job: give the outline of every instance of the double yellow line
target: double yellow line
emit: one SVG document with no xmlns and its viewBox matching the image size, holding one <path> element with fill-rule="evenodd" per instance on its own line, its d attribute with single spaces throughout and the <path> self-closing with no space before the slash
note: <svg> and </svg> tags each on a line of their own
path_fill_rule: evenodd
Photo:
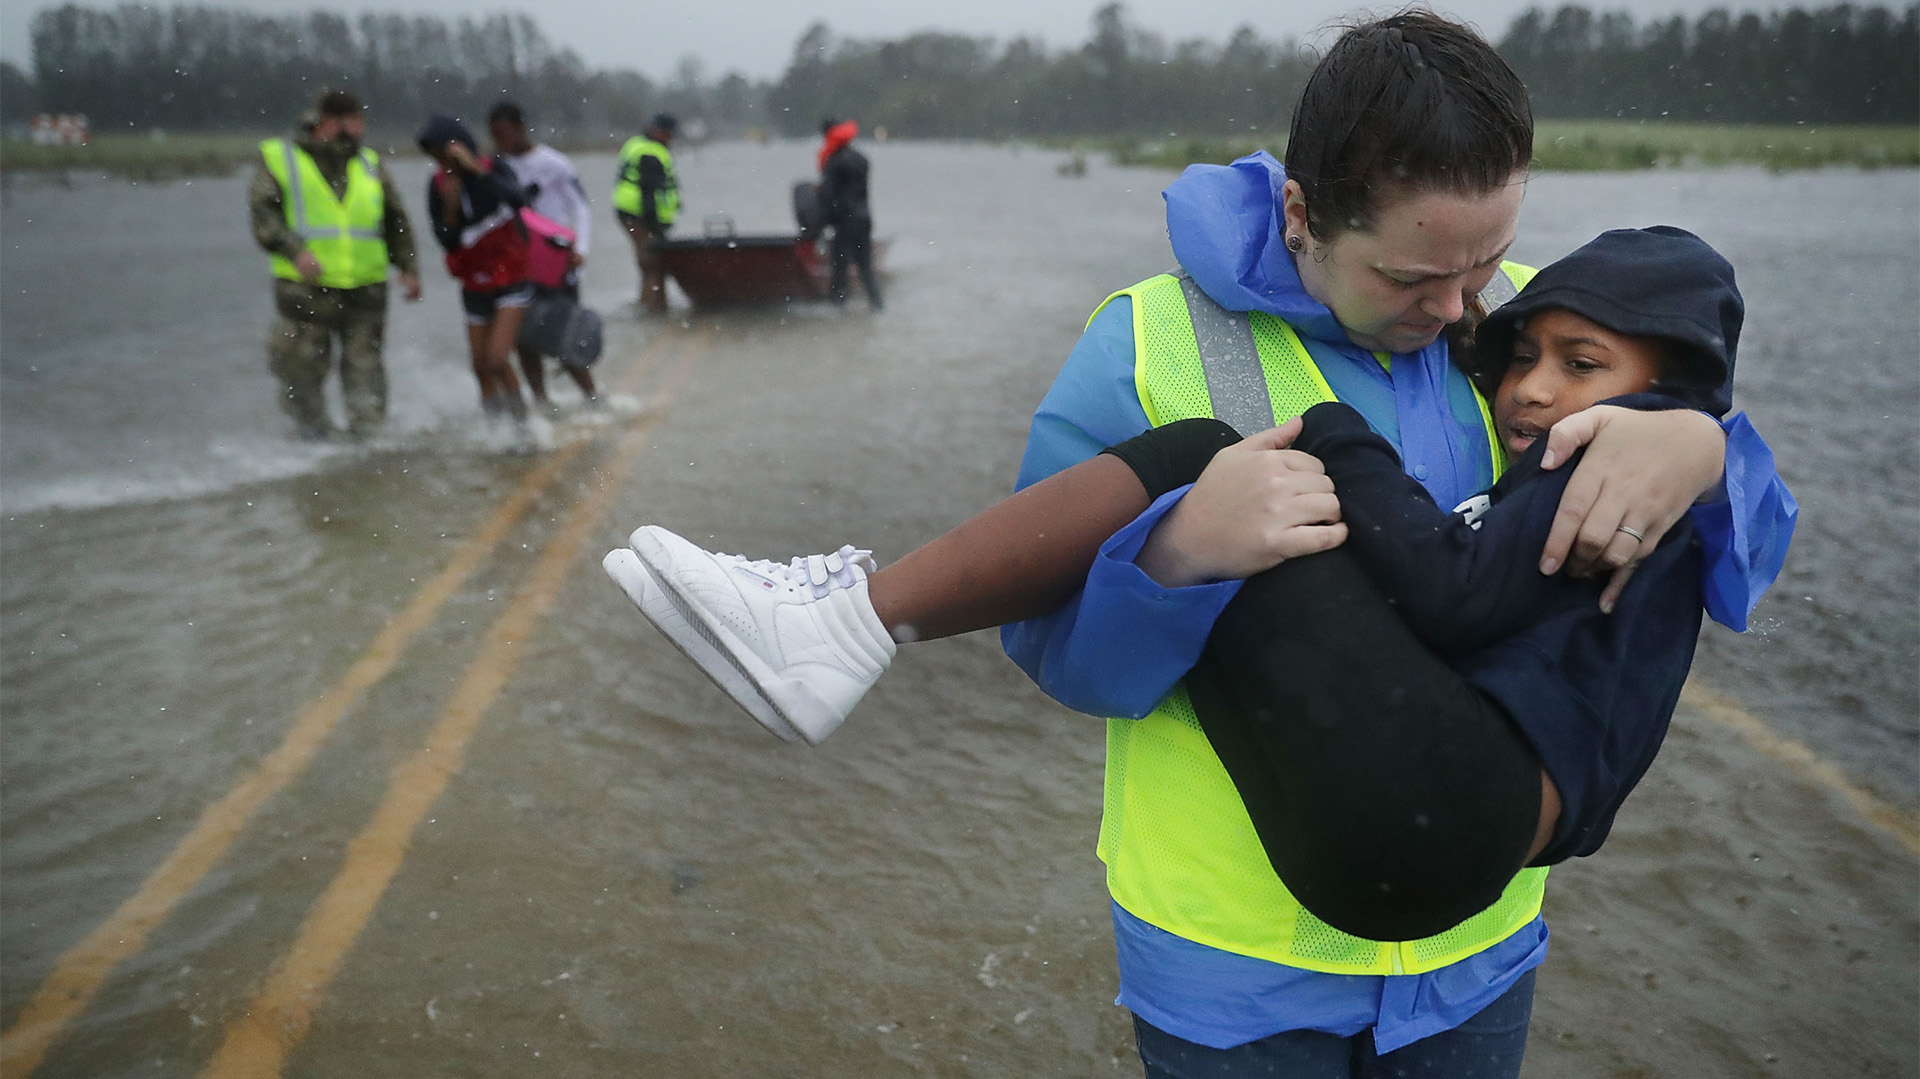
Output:
<svg viewBox="0 0 1920 1079">
<path fill-rule="evenodd" d="M 1838 795 L 1865 821 L 1882 831 L 1912 854 L 1920 857 L 1920 819 L 1885 802 L 1848 779 L 1836 766 L 1818 756 L 1806 745 L 1778 733 L 1727 696 L 1690 678 L 1684 686 L 1681 701 L 1707 718 L 1733 730 L 1755 750 L 1803 773 L 1811 782 Z"/>
<path fill-rule="evenodd" d="M 603 460 L 592 485 L 542 550 L 532 571 L 493 625 L 424 745 L 398 769 L 374 818 L 349 845 L 345 862 L 304 922 L 293 945 L 241 1017 L 229 1022 L 224 1043 L 205 1074 L 213 1077 L 274 1076 L 307 1027 L 311 1012 L 402 862 L 414 830 L 462 763 L 465 745 L 513 672 L 524 645 L 545 614 L 643 449 L 663 406 L 630 427 Z M 583 439 L 548 455 L 503 499 L 476 532 L 379 633 L 334 687 L 303 711 L 279 746 L 223 798 L 209 807 L 168 857 L 108 919 L 62 956 L 11 1028 L 0 1036 L 0 1074 L 23 1079 L 38 1068 L 56 1037 L 87 1007 L 112 969 L 144 948 L 147 938 L 221 859 L 258 809 L 304 771 L 346 712 L 395 667 L 404 652 L 548 487 L 591 443 Z M 621 389 L 626 392 L 676 344 L 679 358 L 663 379 L 661 406 L 684 384 L 696 357 L 711 343 L 711 332 L 657 337 Z"/>
</svg>

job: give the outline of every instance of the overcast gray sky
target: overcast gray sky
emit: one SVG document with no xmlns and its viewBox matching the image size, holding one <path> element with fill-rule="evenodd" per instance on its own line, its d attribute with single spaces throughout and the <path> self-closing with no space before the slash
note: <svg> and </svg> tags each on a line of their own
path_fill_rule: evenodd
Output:
<svg viewBox="0 0 1920 1079">
<path fill-rule="evenodd" d="M 891 38 L 929 28 L 996 37 L 1037 36 L 1055 48 L 1084 41 L 1097 0 L 974 0 L 966 4 L 928 3 L 923 0 L 662 0 L 544 0 L 539 4 L 514 5 L 463 0 L 395 0 L 391 3 L 328 4 L 305 0 L 195 0 L 203 4 L 278 13 L 331 9 L 353 14 L 368 10 L 459 16 L 506 10 L 531 11 L 550 38 L 576 51 L 593 67 L 635 69 L 653 78 L 669 77 L 682 55 L 698 55 L 711 77 L 733 69 L 755 78 L 775 77 L 784 69 L 795 41 L 810 22 L 821 18 L 840 36 Z M 1265 38 L 1301 37 L 1356 8 L 1349 0 L 1132 0 L 1127 5 L 1132 23 L 1171 39 L 1204 38 L 1223 41 L 1238 25 L 1249 24 Z M 1638 21 L 1680 13 L 1691 17 L 1716 5 L 1765 11 L 1788 5 L 1720 0 L 1598 0 L 1587 5 L 1597 10 L 1624 10 Z M 59 5 L 31 0 L 0 3 L 0 56 L 25 67 L 31 59 L 30 25 L 36 11 Z M 1474 24 L 1496 39 L 1528 0 L 1451 0 L 1434 6 Z M 96 0 L 88 6 L 112 7 L 117 0 Z"/>
</svg>

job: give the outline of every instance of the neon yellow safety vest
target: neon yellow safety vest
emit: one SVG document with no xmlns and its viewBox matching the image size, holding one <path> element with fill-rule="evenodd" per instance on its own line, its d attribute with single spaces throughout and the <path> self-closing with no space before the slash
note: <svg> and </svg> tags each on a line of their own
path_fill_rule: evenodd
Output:
<svg viewBox="0 0 1920 1079">
<path fill-rule="evenodd" d="M 323 269 L 318 284 L 329 288 L 350 289 L 385 283 L 387 279 L 388 252 L 384 237 L 384 190 L 377 171 L 377 154 L 364 148 L 348 163 L 345 198 L 337 198 L 310 155 L 290 140 L 274 138 L 260 144 L 265 164 L 280 186 L 288 227 L 301 237 Z M 277 254 L 270 256 L 273 276 L 296 282 L 304 280 L 291 260 Z"/>
<path fill-rule="evenodd" d="M 1299 968 L 1338 974 L 1392 974 L 1429 972 L 1483 950 L 1528 924 L 1542 907 L 1546 868 L 1521 871 L 1491 907 L 1439 935 L 1408 942 L 1375 942 L 1340 932 L 1305 910 L 1276 876 L 1238 794 L 1195 717 L 1184 685 L 1180 685 L 1144 718 L 1108 720 L 1105 796 L 1098 854 L 1107 866 L 1110 895 L 1127 912 L 1177 936 L 1226 951 Z M 1272 314 L 1227 312 L 1187 278 L 1161 275 L 1114 295 L 1131 297 L 1138 396 L 1153 426 L 1199 416 L 1220 417 L 1247 436 L 1336 397 L 1294 330 Z M 1532 275 L 1532 270 L 1506 262 L 1482 301 L 1497 306 Z M 1496 477 L 1505 465 L 1485 400 L 1480 401 Z"/>
<path fill-rule="evenodd" d="M 677 183 L 673 170 L 671 153 L 665 145 L 642 136 L 634 136 L 625 143 L 620 152 L 621 165 L 613 194 L 613 203 L 617 211 L 636 216 L 641 215 L 643 202 L 640 180 L 640 164 L 643 158 L 650 156 L 659 159 L 665 175 L 664 185 L 654 191 L 655 219 L 662 225 L 669 225 L 676 219 L 679 206 Z"/>
</svg>

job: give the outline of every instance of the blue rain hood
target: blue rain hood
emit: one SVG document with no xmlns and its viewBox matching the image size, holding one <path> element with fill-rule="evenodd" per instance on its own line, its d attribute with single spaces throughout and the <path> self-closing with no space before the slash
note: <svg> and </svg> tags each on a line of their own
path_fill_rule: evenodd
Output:
<svg viewBox="0 0 1920 1079">
<path fill-rule="evenodd" d="M 1373 353 L 1355 346 L 1330 309 L 1307 294 L 1282 237 L 1282 191 L 1287 178 L 1283 166 L 1270 154 L 1262 150 L 1225 166 L 1191 165 L 1164 191 L 1169 239 L 1180 265 L 1209 297 L 1230 311 L 1263 311 L 1291 324 L 1321 365 L 1344 359 L 1392 386 L 1399 429 L 1399 450 L 1408 472 L 1421 479 L 1443 504 L 1451 504 L 1446 493 L 1478 490 L 1473 480 L 1487 451 L 1484 430 L 1467 430 L 1454 421 L 1448 399 L 1447 380 L 1465 377 L 1452 368 L 1444 338 L 1414 353 L 1394 354 L 1384 370 Z"/>
</svg>

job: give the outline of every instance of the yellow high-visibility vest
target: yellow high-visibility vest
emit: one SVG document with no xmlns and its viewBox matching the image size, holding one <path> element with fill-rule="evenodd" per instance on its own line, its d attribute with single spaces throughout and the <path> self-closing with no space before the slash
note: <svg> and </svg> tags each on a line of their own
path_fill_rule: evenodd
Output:
<svg viewBox="0 0 1920 1079">
<path fill-rule="evenodd" d="M 1132 915 L 1178 936 L 1219 949 L 1299 968 L 1338 974 L 1399 974 L 1431 971 L 1482 951 L 1530 923 L 1541 908 L 1547 869 L 1522 869 L 1492 906 L 1443 933 L 1408 942 L 1371 941 L 1336 930 L 1303 908 L 1275 874 L 1239 795 L 1198 722 L 1184 686 L 1177 686 L 1146 718 L 1108 720 L 1104 807 L 1098 848 L 1113 899 Z M 1154 426 L 1192 417 L 1218 417 L 1249 436 L 1336 397 L 1292 326 L 1269 314 L 1227 312 L 1186 279 L 1164 274 L 1115 294 L 1131 298 L 1138 398 Z M 1484 297 L 1498 303 L 1533 275 L 1531 269 L 1507 262 Z M 1480 402 L 1496 477 L 1505 465 L 1485 400 Z"/>
<path fill-rule="evenodd" d="M 384 237 L 384 190 L 377 171 L 377 154 L 364 148 L 348 163 L 345 198 L 337 198 L 310 155 L 290 140 L 274 138 L 260 144 L 264 163 L 280 186 L 288 227 L 301 237 L 323 269 L 318 284 L 331 288 L 352 289 L 386 282 L 388 253 Z M 289 281 L 304 281 L 293 261 L 277 254 L 270 256 L 272 275 Z"/>
<path fill-rule="evenodd" d="M 677 216 L 679 204 L 677 184 L 673 170 L 671 152 L 665 145 L 642 136 L 634 136 L 625 143 L 620 152 L 620 169 L 613 194 L 614 207 L 618 211 L 637 216 L 642 213 L 643 200 L 640 182 L 640 163 L 644 157 L 655 157 L 660 161 L 665 177 L 663 185 L 654 191 L 654 204 L 656 219 L 662 225 L 670 225 Z"/>
</svg>

